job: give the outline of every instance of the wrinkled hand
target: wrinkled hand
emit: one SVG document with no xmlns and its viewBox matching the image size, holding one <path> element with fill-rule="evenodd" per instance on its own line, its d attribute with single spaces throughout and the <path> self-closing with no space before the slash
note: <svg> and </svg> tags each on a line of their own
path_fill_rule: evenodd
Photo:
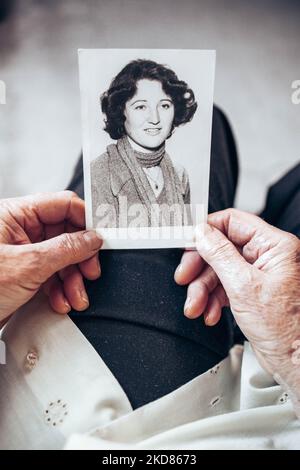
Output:
<svg viewBox="0 0 300 470">
<path fill-rule="evenodd" d="M 204 314 L 206 325 L 214 325 L 220 320 L 222 306 L 229 304 L 238 325 L 251 344 L 261 365 L 270 373 L 279 377 L 300 393 L 300 242 L 298 238 L 268 224 L 258 217 L 232 209 L 208 215 L 208 225 L 204 225 L 204 233 L 198 230 L 196 234 L 197 251 L 184 253 L 181 263 L 175 274 L 175 280 L 180 284 L 189 284 L 185 314 L 192 319 Z"/>
<path fill-rule="evenodd" d="M 32 298 L 42 285 L 49 298 L 52 308 L 59 313 L 67 313 L 73 308 L 77 310 L 85 310 L 88 306 L 88 300 L 82 277 L 92 280 L 100 277 L 100 267 L 97 254 L 103 242 L 94 231 L 82 231 L 85 224 L 85 214 L 84 203 L 76 194 L 69 191 L 56 193 L 49 193 L 4 200 L 0 200 L 0 323 L 4 321 L 18 308 Z"/>
</svg>

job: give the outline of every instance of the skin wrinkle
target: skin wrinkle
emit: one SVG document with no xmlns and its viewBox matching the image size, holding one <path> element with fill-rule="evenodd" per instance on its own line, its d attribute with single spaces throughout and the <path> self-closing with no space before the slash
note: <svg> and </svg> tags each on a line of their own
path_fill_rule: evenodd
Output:
<svg viewBox="0 0 300 470">
<path fill-rule="evenodd" d="M 279 243 L 275 240 L 273 238 L 271 233 L 265 233 L 257 232 L 249 242 L 244 246 L 243 250 L 243 254 L 246 258 L 248 262 L 254 262 L 255 266 L 260 267 L 258 268 L 263 269 L 264 265 L 263 261 L 265 258 L 267 262 L 267 259 L 272 257 L 272 251 L 275 247 L 276 251 L 281 244 L 285 245 L 287 242 L 280 240 Z"/>
<path fill-rule="evenodd" d="M 0 275 L 0 283 L 2 288 L 1 303 L 1 308 L 5 307 L 6 303 L 11 303 L 10 294 L 10 286 L 15 285 L 15 292 L 25 290 L 31 296 L 35 294 L 39 287 L 39 283 L 30 281 L 32 274 L 36 272 L 40 263 L 35 254 L 28 252 L 22 252 L 22 263 L 19 262 L 19 254 L 12 250 L 4 250 L 0 248 L 1 258 L 2 262 L 6 267 L 5 274 Z M 7 298 L 7 302 L 2 300 Z M 7 297 L 5 294 L 7 289 Z"/>
<path fill-rule="evenodd" d="M 291 357 L 294 351 L 290 347 L 299 336 L 300 326 L 300 311 L 299 294 L 300 282 L 299 275 L 285 277 L 285 281 L 282 283 L 282 276 L 278 276 L 278 282 L 269 283 L 265 288 L 267 294 L 263 295 L 257 295 L 257 290 L 254 296 L 251 296 L 253 303 L 249 302 L 245 306 L 245 310 L 240 312 L 234 306 L 234 312 L 243 316 L 243 330 L 247 332 L 248 322 L 250 324 L 254 320 L 249 317 L 248 321 L 245 316 L 248 308 L 249 311 L 256 312 L 261 324 L 265 324 L 268 335 L 266 336 L 258 329 L 256 334 L 252 333 L 251 339 L 256 353 L 258 352 L 258 357 L 268 356 L 271 348 L 272 351 L 273 361 L 278 362 L 279 373 L 284 376 L 286 372 L 291 369 Z M 273 373 L 273 371 L 269 364 L 267 369 Z M 255 343 L 259 343 L 259 348 L 255 348 Z M 269 362 L 264 359 L 264 367 Z M 277 300 L 280 299 L 280 304 Z M 260 306 L 259 310 L 256 309 Z"/>
<path fill-rule="evenodd" d="M 11 240 L 16 244 L 22 244 L 29 242 L 26 240 L 25 242 L 23 232 L 19 234 L 20 228 L 14 225 L 15 224 L 10 224 L 4 223 L 3 224 L 4 220 L 2 217 L 2 221 L 3 221 L 0 225 L 0 233 L 1 243 L 5 243 Z"/>
<path fill-rule="evenodd" d="M 11 233 L 11 238 L 14 239 L 17 244 L 26 244 L 32 242 L 36 242 L 35 237 L 27 236 L 25 232 L 28 230 L 28 234 L 31 232 L 27 229 L 32 225 L 33 220 L 32 215 L 32 205 L 25 209 L 25 213 L 22 212 L 19 206 L 19 198 L 15 198 L 16 206 L 11 203 L 10 201 L 6 201 L 5 207 L 8 215 L 10 216 L 11 220 L 8 220 L 9 225 Z M 30 222 L 30 224 L 26 224 L 26 217 Z M 16 234 L 20 234 L 20 238 L 16 238 Z M 27 197 L 29 203 L 30 198 Z M 39 236 L 41 236 L 39 231 Z"/>
<path fill-rule="evenodd" d="M 24 240 L 24 233 L 22 229 L 17 225 L 16 221 L 10 212 L 8 207 L 7 200 L 4 200 L 1 206 L 0 214 L 1 222 L 1 241 L 4 243 L 13 240 L 13 242 L 18 244 Z"/>
<path fill-rule="evenodd" d="M 266 239 L 266 238 L 261 235 L 257 235 L 259 236 L 254 236 L 243 248 L 243 255 L 247 260 L 248 262 L 253 263 L 265 253 L 271 249 L 271 241 Z"/>
</svg>

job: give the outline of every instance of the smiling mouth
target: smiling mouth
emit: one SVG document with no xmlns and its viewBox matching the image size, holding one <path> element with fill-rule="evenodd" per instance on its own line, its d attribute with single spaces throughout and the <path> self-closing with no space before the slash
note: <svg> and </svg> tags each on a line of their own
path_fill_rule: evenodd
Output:
<svg viewBox="0 0 300 470">
<path fill-rule="evenodd" d="M 158 135 L 160 133 L 161 129 L 162 128 L 147 128 L 143 130 L 148 134 L 152 136 Z"/>
</svg>

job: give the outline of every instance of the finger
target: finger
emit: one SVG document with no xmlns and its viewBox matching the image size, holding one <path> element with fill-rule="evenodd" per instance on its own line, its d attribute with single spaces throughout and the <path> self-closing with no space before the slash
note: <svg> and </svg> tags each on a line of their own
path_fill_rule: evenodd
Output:
<svg viewBox="0 0 300 470">
<path fill-rule="evenodd" d="M 77 196 L 73 191 L 62 191 L 55 193 L 43 193 L 32 196 L 32 208 L 41 222 L 44 224 L 55 224 L 64 221 L 68 222 L 77 227 L 81 228 L 85 226 L 85 206 L 84 201 Z"/>
<path fill-rule="evenodd" d="M 55 274 L 48 279 L 47 280 L 42 286 L 42 289 L 44 293 L 48 296 L 49 296 L 51 286 L 53 282 L 53 278 L 54 278 L 58 275 L 56 274 Z"/>
<path fill-rule="evenodd" d="M 185 251 L 183 255 L 180 263 L 175 272 L 174 278 L 176 282 L 180 285 L 185 285 L 189 283 L 198 276 L 206 264 L 204 260 L 202 259 L 197 251 Z"/>
<path fill-rule="evenodd" d="M 84 201 L 79 198 L 76 194 L 70 191 L 63 191 L 55 193 L 41 193 L 11 200 L 14 212 L 14 217 L 18 224 L 23 228 L 30 238 L 35 241 L 41 237 L 43 225 L 51 225 L 58 224 L 65 221 L 70 223 L 78 228 L 84 228 L 85 224 L 85 206 Z"/>
<path fill-rule="evenodd" d="M 227 296 L 230 298 L 231 294 L 238 293 L 246 285 L 250 284 L 253 271 L 253 266 L 249 265 L 234 246 L 223 233 L 214 227 L 206 224 L 203 230 L 196 230 L 196 245 L 199 253 L 213 269 L 217 275 L 226 291 Z"/>
<path fill-rule="evenodd" d="M 52 275 L 57 272 L 70 265 L 77 264 L 95 256 L 101 247 L 103 242 L 95 231 L 83 231 L 85 232 L 66 233 L 54 238 L 36 244 L 28 245 L 22 249 L 26 249 L 32 252 L 36 257 L 39 264 L 39 272 L 35 274 L 44 282 Z"/>
<path fill-rule="evenodd" d="M 224 233 L 230 241 L 238 245 L 243 245 L 248 242 L 255 232 L 257 230 L 265 228 L 273 228 L 256 215 L 231 208 L 221 211 L 209 214 L 207 222 Z"/>
<path fill-rule="evenodd" d="M 210 266 L 206 266 L 198 278 L 191 282 L 188 288 L 187 295 L 187 300 L 185 304 L 184 311 L 185 316 L 189 318 L 197 318 L 202 314 L 206 307 L 209 298 L 209 294 L 215 289 L 219 282 L 219 280 L 217 276 Z"/>
<path fill-rule="evenodd" d="M 85 278 L 91 280 L 95 280 L 99 278 L 101 274 L 101 268 L 98 253 L 91 258 L 79 264 L 79 268 L 81 272 Z"/>
<path fill-rule="evenodd" d="M 0 200 L 0 243 L 3 244 L 22 245 L 26 244 L 31 243 L 31 240 L 21 225 L 17 221 L 14 216 L 15 208 L 13 203 L 14 199 L 8 199 L 4 200 Z"/>
<path fill-rule="evenodd" d="M 282 231 L 270 225 L 260 218 L 252 214 L 233 209 L 227 209 L 227 210 L 214 213 L 208 216 L 208 223 L 223 232 L 231 242 L 232 241 L 236 246 L 243 247 L 242 253 L 244 257 L 248 262 L 253 263 L 264 253 L 279 243 L 282 238 Z"/>
<path fill-rule="evenodd" d="M 80 311 L 87 309 L 89 305 L 89 301 L 84 284 L 82 275 L 77 267 L 78 266 L 69 266 L 60 272 L 59 275 L 63 282 L 63 287 L 65 296 L 73 309 Z"/>
<path fill-rule="evenodd" d="M 221 317 L 222 312 L 222 308 L 228 304 L 228 299 L 225 292 L 223 287 L 219 284 L 209 297 L 208 304 L 207 302 L 206 310 L 204 313 L 204 321 L 207 326 L 212 326 L 216 325 L 219 321 Z"/>
<path fill-rule="evenodd" d="M 101 271 L 98 254 L 91 258 L 79 264 L 79 268 L 81 272 L 86 279 L 94 280 L 100 277 Z M 46 235 L 45 239 L 53 238 L 65 232 L 70 233 L 75 233 L 78 229 L 71 224 L 67 223 L 52 225 L 46 226 L 45 231 Z"/>
<path fill-rule="evenodd" d="M 66 230 L 65 229 L 65 223 L 63 222 L 59 223 L 50 225 L 45 225 L 44 232 L 44 240 L 48 240 L 49 239 L 54 238 L 68 231 Z"/>
<path fill-rule="evenodd" d="M 50 304 L 53 310 L 61 314 L 65 314 L 71 311 L 71 306 L 65 296 L 62 282 L 60 280 L 57 275 L 53 275 L 44 285 L 43 288 L 44 292 L 48 295 Z"/>
<path fill-rule="evenodd" d="M 80 230 L 78 228 L 71 224 L 66 221 L 65 221 L 58 223 L 50 225 L 51 224 L 45 224 L 44 228 L 45 238 L 43 239 L 47 240 L 58 236 L 65 233 L 72 233 L 77 232 Z"/>
</svg>

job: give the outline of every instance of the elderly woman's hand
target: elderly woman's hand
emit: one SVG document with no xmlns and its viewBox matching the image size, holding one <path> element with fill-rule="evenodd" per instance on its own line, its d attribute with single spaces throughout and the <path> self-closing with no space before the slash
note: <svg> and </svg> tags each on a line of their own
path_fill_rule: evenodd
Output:
<svg viewBox="0 0 300 470">
<path fill-rule="evenodd" d="M 207 325 L 215 325 L 220 318 L 222 306 L 229 304 L 239 327 L 250 342 L 262 366 L 270 373 L 297 389 L 300 397 L 300 244 L 299 238 L 271 226 L 257 216 L 230 209 L 209 215 L 208 224 L 204 226 L 204 233 L 198 230 L 196 236 L 198 252 L 185 252 L 180 265 L 175 274 L 176 281 L 180 284 L 188 284 L 188 299 L 185 310 L 186 317 L 195 318 L 203 313 Z"/>
<path fill-rule="evenodd" d="M 51 194 L 42 194 L 0 201 L 0 322 L 2 322 L 18 308 L 32 298 L 43 284 L 49 297 L 50 303 L 54 310 L 59 313 L 67 313 L 73 308 L 77 310 L 85 310 L 88 306 L 88 300 L 83 281 L 83 276 L 91 280 L 100 277 L 100 267 L 98 259 L 98 252 L 102 244 L 101 240 L 94 231 L 82 231 L 85 224 L 85 215 L 84 203 L 76 194 L 68 191 Z"/>
</svg>

